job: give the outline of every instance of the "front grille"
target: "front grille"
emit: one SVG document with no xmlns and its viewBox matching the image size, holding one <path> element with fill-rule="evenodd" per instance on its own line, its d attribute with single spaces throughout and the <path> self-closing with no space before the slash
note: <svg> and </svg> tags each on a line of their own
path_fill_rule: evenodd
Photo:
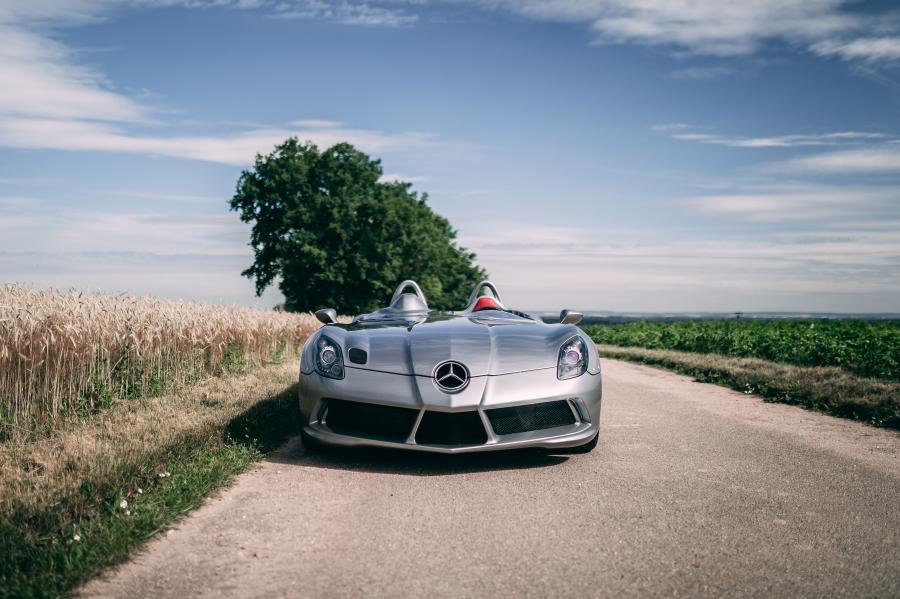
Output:
<svg viewBox="0 0 900 599">
<path fill-rule="evenodd" d="M 453 413 L 426 411 L 419 425 L 415 439 L 417 443 L 428 445 L 476 445 L 485 443 L 488 437 L 481 419 L 477 411 L 472 411 Z"/>
<path fill-rule="evenodd" d="M 411 432 L 419 410 L 331 399 L 328 403 L 325 424 L 336 433 L 354 436 L 377 436 L 390 440 L 404 442 Z"/>
<path fill-rule="evenodd" d="M 497 435 L 502 435 L 539 430 L 574 424 L 575 418 L 566 400 L 485 410 L 494 431 Z"/>
</svg>

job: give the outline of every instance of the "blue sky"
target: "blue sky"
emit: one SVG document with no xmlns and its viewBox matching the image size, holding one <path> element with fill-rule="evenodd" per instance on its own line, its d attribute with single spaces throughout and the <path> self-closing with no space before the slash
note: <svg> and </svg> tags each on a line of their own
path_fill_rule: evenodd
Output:
<svg viewBox="0 0 900 599">
<path fill-rule="evenodd" d="M 899 311 L 900 299 L 900 9 L 892 2 L 843 2 L 836 0 L 754 0 L 711 2 L 696 0 L 403 0 L 365 2 L 304 0 L 148 0 L 130 3 L 107 0 L 5 0 L 0 9 L 0 276 L 5 281 L 270 306 L 279 300 L 276 289 L 256 300 L 252 283 L 238 275 L 251 262 L 247 229 L 226 206 L 240 170 L 290 134 L 325 145 L 346 140 L 382 159 L 386 176 L 411 180 L 454 225 L 513 305 L 526 309 L 573 308 L 628 311 Z"/>
</svg>

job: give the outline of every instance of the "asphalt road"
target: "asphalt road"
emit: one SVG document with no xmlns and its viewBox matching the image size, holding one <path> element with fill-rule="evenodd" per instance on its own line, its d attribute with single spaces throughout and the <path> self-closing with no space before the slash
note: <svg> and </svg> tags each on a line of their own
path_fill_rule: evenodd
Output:
<svg viewBox="0 0 900 599">
<path fill-rule="evenodd" d="M 900 434 L 760 400 L 673 374 L 606 360 L 601 442 L 592 454 L 574 456 L 492 455 L 458 458 L 360 452 L 330 456 L 307 454 L 297 439 L 151 545 L 139 558 L 81 589 L 86 596 L 171 597 L 458 597 L 511 596 L 534 597 L 762 597 L 900 597 Z"/>
</svg>

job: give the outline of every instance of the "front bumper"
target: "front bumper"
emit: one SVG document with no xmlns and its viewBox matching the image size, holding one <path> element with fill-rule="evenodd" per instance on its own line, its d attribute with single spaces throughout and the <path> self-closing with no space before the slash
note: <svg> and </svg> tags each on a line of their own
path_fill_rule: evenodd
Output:
<svg viewBox="0 0 900 599">
<path fill-rule="evenodd" d="M 440 453 L 463 453 L 525 448 L 561 449 L 579 446 L 589 442 L 597 435 L 602 395 L 601 375 L 586 373 L 574 379 L 559 381 L 556 376 L 556 368 L 551 368 L 492 376 L 472 377 L 468 386 L 460 393 L 446 394 L 438 388 L 431 377 L 401 375 L 348 367 L 342 380 L 329 379 L 314 372 L 300 374 L 299 399 L 305 434 L 323 444 L 346 447 L 380 447 Z M 360 408 L 360 427 L 348 426 L 348 406 Z M 379 429 L 383 414 L 393 419 L 389 430 Z M 339 413 L 340 406 L 341 423 L 329 423 L 329 412 L 333 412 L 336 420 Z M 447 430 L 457 426 L 465 427 L 464 431 Z"/>
</svg>

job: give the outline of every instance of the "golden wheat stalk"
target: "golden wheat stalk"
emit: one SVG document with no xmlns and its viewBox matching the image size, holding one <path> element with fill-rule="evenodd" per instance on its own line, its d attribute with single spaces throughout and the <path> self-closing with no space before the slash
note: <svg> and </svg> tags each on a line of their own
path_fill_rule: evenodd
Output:
<svg viewBox="0 0 900 599">
<path fill-rule="evenodd" d="M 15 426 L 54 421 L 63 416 L 98 409 L 98 403 L 116 401 L 166 385 L 183 383 L 221 370 L 224 361 L 236 359 L 251 365 L 257 365 L 276 355 L 293 352 L 319 324 L 312 314 L 299 314 L 238 307 L 209 305 L 191 302 L 34 289 L 10 283 L 0 289 L 0 421 Z"/>
</svg>

